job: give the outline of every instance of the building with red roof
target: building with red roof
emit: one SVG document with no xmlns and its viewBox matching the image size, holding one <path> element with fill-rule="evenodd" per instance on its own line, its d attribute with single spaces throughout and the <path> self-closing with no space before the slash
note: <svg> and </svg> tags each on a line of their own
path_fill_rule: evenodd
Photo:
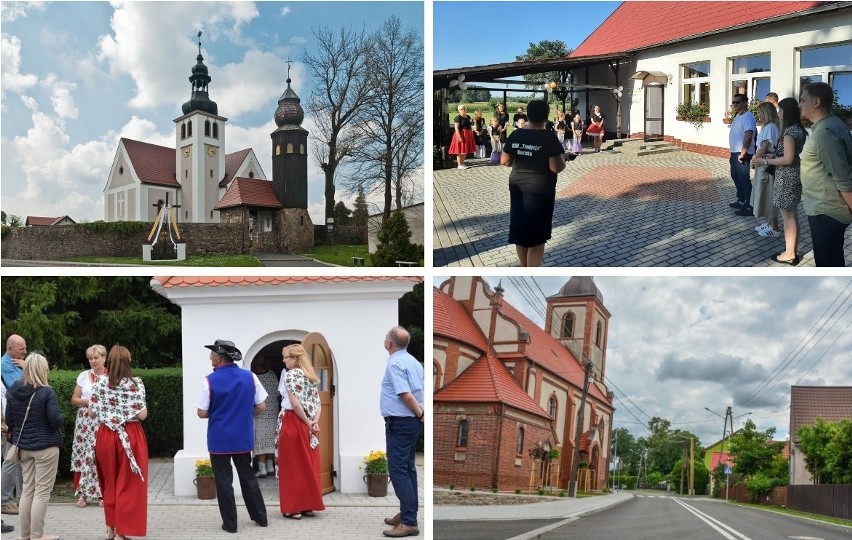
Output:
<svg viewBox="0 0 852 540">
<path fill-rule="evenodd" d="M 55 217 L 50 217 L 28 216 L 25 220 L 25 226 L 47 227 L 59 225 L 72 225 L 76 223 L 73 219 L 66 215 L 67 216 Z"/>
<path fill-rule="evenodd" d="M 212 79 L 203 60 L 199 33 L 199 52 L 189 80 L 192 88 L 190 99 L 182 105 L 182 115 L 174 120 L 175 148 L 121 137 L 104 192 L 105 221 L 154 221 L 163 219 L 191 223 L 239 223 L 244 231 L 244 243 L 257 252 L 291 252 L 313 246 L 313 225 L 307 210 L 307 131 L 300 126 L 305 116 L 299 98 L 291 88 L 289 78 L 274 115 L 277 128 L 271 135 L 273 154 L 273 179 L 268 180 L 251 148 L 225 153 L 226 118 L 218 115 L 218 105 L 210 99 L 208 86 Z"/>
<path fill-rule="evenodd" d="M 558 293 L 548 298 L 544 329 L 538 326 L 505 299 L 501 286 L 493 289 L 482 278 L 456 276 L 433 290 L 433 334 L 434 422 L 433 475 L 435 484 L 511 491 L 548 486 L 565 490 L 569 480 L 577 425 L 582 415 L 578 461 L 590 463 L 585 483 L 589 489 L 601 489 L 607 485 L 614 398 L 604 383 L 609 315 L 592 277 L 572 277 Z M 580 359 L 592 365 L 587 399 L 581 416 L 580 407 L 584 384 L 584 366 Z M 549 460 L 549 469 L 533 458 L 535 450 L 558 450 L 559 457 Z"/>
</svg>

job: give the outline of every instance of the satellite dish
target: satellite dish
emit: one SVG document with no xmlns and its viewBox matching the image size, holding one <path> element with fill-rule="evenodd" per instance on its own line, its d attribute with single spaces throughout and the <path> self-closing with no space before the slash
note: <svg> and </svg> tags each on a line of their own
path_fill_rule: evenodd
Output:
<svg viewBox="0 0 852 540">
<path fill-rule="evenodd" d="M 467 84 L 464 82 L 465 78 L 465 74 L 460 74 L 457 79 L 450 80 L 450 87 L 458 86 L 459 90 L 466 90 Z"/>
</svg>

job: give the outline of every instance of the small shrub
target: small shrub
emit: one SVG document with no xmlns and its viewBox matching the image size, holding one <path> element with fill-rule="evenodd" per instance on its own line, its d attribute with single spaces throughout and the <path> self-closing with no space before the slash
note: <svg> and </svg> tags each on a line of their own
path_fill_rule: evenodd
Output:
<svg viewBox="0 0 852 540">
<path fill-rule="evenodd" d="M 498 491 L 496 487 L 492 487 L 491 491 L 493 492 L 491 493 L 497 493 Z"/>
<path fill-rule="evenodd" d="M 514 492 L 519 495 L 521 492 L 521 490 L 519 489 L 515 489 Z"/>
<path fill-rule="evenodd" d="M 539 496 L 543 496 L 545 494 L 545 490 L 541 488 L 537 492 Z"/>
<path fill-rule="evenodd" d="M 454 490 L 455 486 L 454 484 L 449 484 L 448 488 L 450 489 L 448 490 Z"/>
<path fill-rule="evenodd" d="M 566 497 L 567 493 L 565 490 L 561 490 L 558 495 L 560 497 Z"/>
<path fill-rule="evenodd" d="M 474 486 L 470 486 L 469 490 L 472 492 L 475 492 L 476 491 L 476 487 Z"/>
</svg>

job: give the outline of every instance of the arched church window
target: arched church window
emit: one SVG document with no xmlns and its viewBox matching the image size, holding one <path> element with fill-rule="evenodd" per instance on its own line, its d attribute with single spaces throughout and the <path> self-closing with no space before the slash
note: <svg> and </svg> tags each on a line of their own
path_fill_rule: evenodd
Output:
<svg viewBox="0 0 852 540">
<path fill-rule="evenodd" d="M 561 332 L 561 338 L 573 338 L 574 336 L 575 317 L 574 313 L 569 311 L 564 317 Z"/>
<path fill-rule="evenodd" d="M 275 150 L 275 155 L 281 155 L 281 147 L 280 145 L 276 145 Z"/>
<path fill-rule="evenodd" d="M 213 138 L 218 139 L 218 123 L 214 122 L 213 125 Z"/>
<path fill-rule="evenodd" d="M 186 138 L 186 125 L 187 124 L 183 123 L 181 125 L 181 138 L 184 139 Z"/>
<path fill-rule="evenodd" d="M 466 447 L 468 440 L 468 430 L 469 426 L 467 420 L 461 420 L 458 425 L 456 447 Z"/>
<path fill-rule="evenodd" d="M 190 120 L 187 124 L 187 136 L 190 137 L 192 136 L 192 121 Z"/>
<path fill-rule="evenodd" d="M 597 347 L 601 347 L 602 339 L 602 323 L 599 321 L 596 326 L 596 331 L 595 344 Z"/>
<path fill-rule="evenodd" d="M 557 414 L 558 408 L 558 402 L 556 396 L 551 396 L 548 403 L 548 413 L 551 419 L 555 419 Z"/>
<path fill-rule="evenodd" d="M 120 166 L 119 171 L 119 175 L 123 175 L 123 166 Z"/>
<path fill-rule="evenodd" d="M 210 137 L 211 135 L 211 124 L 209 120 L 205 120 L 205 126 L 204 130 L 205 132 L 205 136 Z"/>
<path fill-rule="evenodd" d="M 300 144 L 299 150 L 300 154 L 305 154 L 305 148 L 304 144 Z"/>
<path fill-rule="evenodd" d="M 516 454 L 523 454 L 524 429 L 522 426 L 519 426 L 518 429 L 516 443 Z"/>
<path fill-rule="evenodd" d="M 286 146 L 286 153 L 291 154 L 294 152 L 294 148 L 292 143 L 288 143 Z"/>
</svg>

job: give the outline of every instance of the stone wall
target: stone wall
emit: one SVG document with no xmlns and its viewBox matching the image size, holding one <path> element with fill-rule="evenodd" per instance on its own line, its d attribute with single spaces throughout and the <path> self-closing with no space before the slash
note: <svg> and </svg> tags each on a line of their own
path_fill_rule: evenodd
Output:
<svg viewBox="0 0 852 540">
<path fill-rule="evenodd" d="M 3 259 L 32 260 L 62 260 L 90 256 L 119 257 L 133 257 L 142 258 L 142 244 L 146 242 L 152 224 L 148 224 L 143 230 L 130 236 L 126 236 L 115 231 L 94 231 L 89 229 L 85 223 L 58 227 L 13 227 L 2 239 L 0 250 Z M 227 223 L 209 224 L 187 223 L 178 225 L 182 241 L 186 242 L 186 255 L 215 253 L 226 254 L 246 253 L 240 225 Z"/>
</svg>

